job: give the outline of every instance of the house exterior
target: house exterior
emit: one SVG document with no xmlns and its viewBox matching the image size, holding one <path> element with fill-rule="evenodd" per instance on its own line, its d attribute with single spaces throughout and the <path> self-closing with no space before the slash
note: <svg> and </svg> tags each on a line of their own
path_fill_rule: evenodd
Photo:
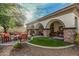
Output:
<svg viewBox="0 0 79 59">
<path fill-rule="evenodd" d="M 63 37 L 65 42 L 66 42 L 74 43 L 74 40 L 77 33 L 79 33 L 79 4 L 75 3 L 77 4 L 73 4 L 64 8 L 57 11 L 48 15 L 37 20 L 29 23 L 27 25 L 26 23 L 27 29 L 28 36 L 29 35 L 42 35 L 46 37 L 53 36 L 51 37 L 56 36 Z"/>
</svg>

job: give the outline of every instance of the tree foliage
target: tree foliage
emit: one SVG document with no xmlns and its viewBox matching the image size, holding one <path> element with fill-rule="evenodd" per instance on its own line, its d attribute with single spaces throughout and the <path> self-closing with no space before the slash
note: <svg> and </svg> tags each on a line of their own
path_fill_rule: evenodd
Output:
<svg viewBox="0 0 79 59">
<path fill-rule="evenodd" d="M 16 24 L 23 24 L 23 22 L 25 19 L 25 18 L 20 9 L 21 8 L 19 4 L 15 4 L 11 3 L 10 5 L 10 3 L 6 4 L 7 3 L 1 3 L 0 6 L 0 24 L 4 29 L 5 32 L 8 28 L 13 28 L 15 26 L 19 26 Z"/>
</svg>

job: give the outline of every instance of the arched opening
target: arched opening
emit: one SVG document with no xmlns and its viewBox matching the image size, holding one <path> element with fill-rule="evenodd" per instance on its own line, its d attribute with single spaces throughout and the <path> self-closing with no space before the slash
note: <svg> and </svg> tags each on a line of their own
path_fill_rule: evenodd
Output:
<svg viewBox="0 0 79 59">
<path fill-rule="evenodd" d="M 32 28 L 30 29 L 34 29 L 34 25 L 29 26 Z"/>
<path fill-rule="evenodd" d="M 35 34 L 34 29 L 34 25 L 31 25 L 30 28 L 30 35 L 34 36 L 33 35 Z"/>
<path fill-rule="evenodd" d="M 44 28 L 42 24 L 40 23 L 39 22 L 36 26 L 37 31 L 37 35 L 43 35 L 43 30 Z"/>
<path fill-rule="evenodd" d="M 64 33 L 64 28 L 65 26 L 63 22 L 59 20 L 56 20 L 52 22 L 48 24 L 48 25 L 50 29 L 50 33 L 48 34 L 52 37 L 55 37 L 53 36 L 58 37 L 63 37 L 64 35 L 63 31 Z"/>
<path fill-rule="evenodd" d="M 62 36 L 63 34 L 63 27 L 64 27 L 60 22 L 57 21 L 53 22 L 50 26 L 50 36 Z"/>
</svg>

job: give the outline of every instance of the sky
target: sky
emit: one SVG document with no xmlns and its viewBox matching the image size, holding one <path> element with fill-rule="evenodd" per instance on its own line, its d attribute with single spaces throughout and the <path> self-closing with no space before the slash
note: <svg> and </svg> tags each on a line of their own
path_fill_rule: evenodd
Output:
<svg viewBox="0 0 79 59">
<path fill-rule="evenodd" d="M 23 8 L 22 7 L 23 13 L 26 17 L 26 19 L 25 23 L 28 23 L 38 19 L 45 16 L 58 10 L 66 7 L 71 4 L 67 3 L 22 3 L 24 4 L 20 4 Z"/>
</svg>

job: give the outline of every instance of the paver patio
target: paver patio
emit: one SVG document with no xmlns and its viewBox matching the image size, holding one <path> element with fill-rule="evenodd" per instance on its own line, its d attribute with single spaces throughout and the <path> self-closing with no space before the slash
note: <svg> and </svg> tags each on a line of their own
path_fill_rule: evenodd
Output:
<svg viewBox="0 0 79 59">
<path fill-rule="evenodd" d="M 24 47 L 23 48 L 18 50 L 14 50 L 12 45 L 0 45 L 0 56 L 79 56 L 79 48 L 75 46 L 75 47 L 63 49 L 48 49 L 42 48 L 31 46 L 25 43 L 23 45 Z"/>
</svg>

